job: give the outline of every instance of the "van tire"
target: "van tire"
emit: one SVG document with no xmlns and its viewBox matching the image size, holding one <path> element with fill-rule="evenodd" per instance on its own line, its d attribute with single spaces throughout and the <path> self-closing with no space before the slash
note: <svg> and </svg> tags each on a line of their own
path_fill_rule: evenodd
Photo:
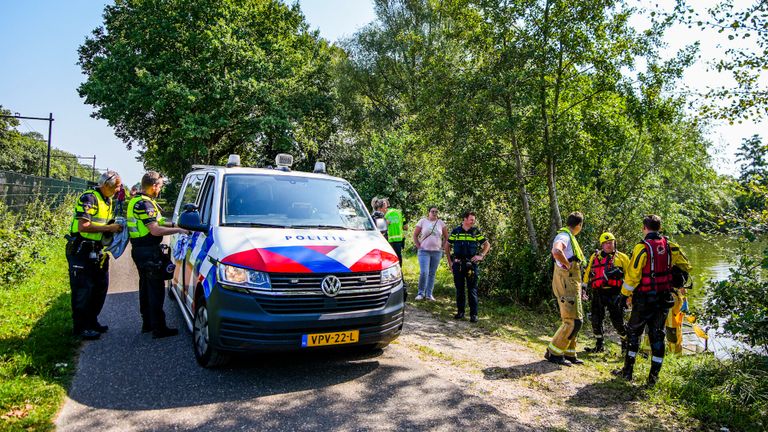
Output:
<svg viewBox="0 0 768 432">
<path fill-rule="evenodd" d="M 204 298 L 200 297 L 195 303 L 195 312 L 193 318 L 193 325 L 192 338 L 194 354 L 198 364 L 206 368 L 212 368 L 226 364 L 229 360 L 229 356 L 215 349 L 210 345 L 209 334 L 207 305 Z"/>
</svg>

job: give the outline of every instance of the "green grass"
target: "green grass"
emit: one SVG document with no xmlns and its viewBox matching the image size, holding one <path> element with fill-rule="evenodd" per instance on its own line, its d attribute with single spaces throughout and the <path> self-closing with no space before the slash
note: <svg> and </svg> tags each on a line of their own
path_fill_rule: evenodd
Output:
<svg viewBox="0 0 768 432">
<path fill-rule="evenodd" d="M 580 355 L 589 369 L 584 376 L 595 381 L 591 385 L 606 393 L 624 394 L 632 400 L 640 401 L 643 409 L 657 418 L 670 420 L 693 429 L 719 429 L 724 426 L 733 431 L 762 431 L 768 429 L 768 358 L 754 356 L 740 361 L 719 361 L 710 354 L 687 356 L 666 356 L 659 383 L 650 390 L 642 386 L 649 371 L 650 361 L 639 356 L 635 369 L 635 379 L 632 385 L 616 379 L 609 372 L 623 365 L 618 344 L 609 341 L 607 353 Z M 548 299 L 543 299 L 543 305 L 536 309 L 481 297 L 477 327 L 488 333 L 543 353 L 559 324 L 559 313 Z M 403 263 L 405 279 L 409 284 L 409 304 L 430 312 L 442 320 L 449 320 L 456 313 L 455 292 L 452 277 L 443 259 L 438 270 L 435 287 L 436 302 L 414 300 L 418 285 L 419 266 L 414 254 L 405 254 Z M 594 344 L 588 320 L 582 330 L 578 350 Z"/>
<path fill-rule="evenodd" d="M 58 411 L 74 372 L 74 359 L 77 342 L 71 335 L 71 318 L 67 266 L 63 251 L 64 239 L 52 239 L 40 252 L 40 257 L 34 264 L 30 276 L 18 286 L 8 286 L 0 288 L 0 430 L 53 430 L 52 420 Z"/>
</svg>

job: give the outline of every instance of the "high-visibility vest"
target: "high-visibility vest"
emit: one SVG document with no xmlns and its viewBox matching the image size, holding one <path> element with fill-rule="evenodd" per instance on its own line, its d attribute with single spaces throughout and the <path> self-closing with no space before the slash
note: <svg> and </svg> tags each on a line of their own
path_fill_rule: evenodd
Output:
<svg viewBox="0 0 768 432">
<path fill-rule="evenodd" d="M 143 221 L 149 217 L 144 210 L 136 211 L 135 206 L 140 200 L 146 200 L 150 202 L 158 212 L 156 219 L 157 219 L 157 223 L 162 225 L 165 219 L 160 213 L 160 208 L 153 198 L 143 194 L 138 194 L 129 201 L 127 212 L 127 219 L 126 223 L 130 238 L 140 238 L 150 234 L 149 230 Z"/>
<path fill-rule="evenodd" d="M 401 211 L 396 209 L 388 209 L 385 215 L 385 219 L 389 222 L 388 227 L 388 242 L 399 242 L 404 239 L 403 224 L 404 220 L 403 215 Z"/>
<path fill-rule="evenodd" d="M 91 215 L 90 222 L 91 226 L 106 226 L 113 216 L 112 207 L 112 200 L 108 205 L 99 190 L 90 189 L 85 191 L 82 195 L 89 194 L 93 194 L 97 200 L 97 211 L 95 215 Z M 79 198 L 75 204 L 74 215 L 71 225 L 70 232 L 73 234 L 78 234 L 87 240 L 100 241 L 103 236 L 102 232 L 91 233 L 85 232 L 79 232 L 78 225 L 79 221 L 78 214 L 86 213 L 82 202 Z"/>
<path fill-rule="evenodd" d="M 587 264 L 581 248 L 577 240 L 571 231 L 567 227 L 563 227 L 556 232 L 561 233 L 567 233 L 570 239 L 571 247 L 575 257 L 582 267 Z"/>
</svg>

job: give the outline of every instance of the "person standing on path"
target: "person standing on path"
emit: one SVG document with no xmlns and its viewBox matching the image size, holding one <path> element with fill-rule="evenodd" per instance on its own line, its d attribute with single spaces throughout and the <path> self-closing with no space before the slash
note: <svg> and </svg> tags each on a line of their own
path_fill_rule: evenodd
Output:
<svg viewBox="0 0 768 432">
<path fill-rule="evenodd" d="M 584 363 L 576 357 L 576 346 L 577 336 L 582 326 L 583 314 L 581 299 L 581 267 L 586 265 L 583 253 L 575 236 L 580 232 L 583 226 L 584 216 L 579 212 L 572 212 L 566 220 L 566 227 L 560 229 L 554 239 L 551 253 L 555 262 L 553 272 L 553 292 L 559 306 L 562 323 L 554 336 L 545 353 L 545 359 L 553 363 L 565 366 Z"/>
<path fill-rule="evenodd" d="M 419 220 L 414 230 L 413 236 L 413 240 L 417 250 L 417 256 L 420 269 L 418 291 L 415 300 L 419 300 L 426 299 L 434 301 L 433 292 L 436 274 L 446 243 L 448 237 L 448 233 L 446 224 L 438 218 L 438 211 L 437 207 L 433 206 L 428 209 L 428 216 Z"/>
<path fill-rule="evenodd" d="M 462 224 L 452 230 L 445 245 L 445 252 L 449 262 L 449 266 L 452 270 L 456 289 L 456 296 L 457 312 L 454 319 L 464 319 L 466 297 L 465 296 L 465 285 L 469 300 L 470 322 L 474 323 L 478 321 L 478 263 L 484 259 L 490 249 L 490 244 L 475 225 L 476 221 L 476 214 L 470 211 L 464 213 Z M 450 253 L 453 246 L 453 254 Z"/>
<path fill-rule="evenodd" d="M 604 352 L 604 321 L 607 309 L 614 328 L 621 338 L 622 354 L 626 349 L 626 332 L 623 317 L 623 308 L 616 304 L 616 300 L 619 295 L 625 274 L 629 266 L 629 257 L 625 254 L 616 250 L 615 237 L 611 232 L 605 232 L 599 236 L 600 249 L 593 253 L 584 272 L 584 288 L 591 288 L 591 324 L 596 340 L 595 348 L 586 348 L 585 352 Z"/>
<path fill-rule="evenodd" d="M 161 214 L 161 209 L 155 200 L 163 187 L 163 180 L 159 173 L 150 170 L 143 177 L 141 183 L 141 192 L 131 199 L 128 205 L 127 222 L 132 250 L 132 256 L 139 273 L 139 288 L 140 310 L 142 318 L 142 333 L 153 332 L 153 338 L 160 338 L 179 334 L 177 329 L 167 327 L 163 307 L 165 295 L 164 273 L 161 245 L 163 236 L 188 232 L 183 229 L 175 227 L 173 223 L 166 223 L 165 219 Z"/>
<path fill-rule="evenodd" d="M 86 190 L 76 202 L 65 252 L 69 267 L 73 329 L 73 334 L 83 339 L 90 340 L 98 339 L 100 335 L 108 330 L 108 326 L 99 324 L 98 319 L 106 298 L 109 282 L 109 255 L 103 252 L 104 233 L 116 233 L 122 231 L 122 225 L 111 222 L 114 216 L 112 198 L 121 184 L 121 178 L 116 171 L 108 171 L 100 175 L 96 189 Z"/>
<path fill-rule="evenodd" d="M 626 304 L 628 297 L 632 296 L 632 311 L 627 325 L 628 347 L 623 368 L 612 372 L 627 381 L 632 381 L 634 366 L 642 335 L 647 327 L 651 348 L 651 365 L 646 385 L 653 386 L 657 382 L 665 353 L 665 323 L 669 311 L 675 302 L 673 295 L 673 267 L 677 267 L 682 271 L 690 273 L 691 269 L 690 263 L 678 245 L 659 234 L 661 227 L 661 218 L 656 215 L 648 215 L 643 220 L 643 229 L 644 239 L 634 247 L 630 263 L 618 302 L 622 306 Z"/>
<path fill-rule="evenodd" d="M 399 209 L 389 208 L 389 204 L 387 199 L 387 205 L 388 209 L 384 215 L 384 217 L 388 225 L 388 233 L 387 237 L 390 244 L 393 248 L 398 258 L 401 267 L 402 269 L 402 251 L 404 247 L 405 239 L 405 235 L 404 233 L 406 229 L 403 213 Z"/>
</svg>

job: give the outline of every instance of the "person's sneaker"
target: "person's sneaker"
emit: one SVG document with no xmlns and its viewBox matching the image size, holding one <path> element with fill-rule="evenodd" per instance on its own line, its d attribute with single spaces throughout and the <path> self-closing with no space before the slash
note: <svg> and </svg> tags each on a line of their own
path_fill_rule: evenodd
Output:
<svg viewBox="0 0 768 432">
<path fill-rule="evenodd" d="M 420 294 L 415 297 L 415 300 L 419 301 L 424 299 L 424 296 Z"/>
<path fill-rule="evenodd" d="M 167 327 L 165 328 L 153 331 L 153 339 L 164 338 L 166 337 L 178 335 L 179 331 L 175 328 L 169 328 Z"/>
<path fill-rule="evenodd" d="M 465 314 L 463 313 L 457 313 L 454 315 L 454 319 L 462 320 L 465 316 Z"/>
<path fill-rule="evenodd" d="M 545 353 L 544 358 L 548 361 L 552 363 L 560 365 L 569 367 L 571 366 L 570 362 L 569 362 L 562 356 L 552 355 L 548 349 Z"/>
<path fill-rule="evenodd" d="M 430 296 L 426 298 L 430 301 L 436 301 L 435 297 L 431 296 Z"/>
<path fill-rule="evenodd" d="M 478 317 L 476 315 L 472 315 L 471 314 L 469 322 L 470 321 L 472 323 L 477 323 L 478 321 Z"/>
<path fill-rule="evenodd" d="M 105 325 L 102 325 L 97 323 L 92 329 L 99 333 L 105 333 L 108 331 L 109 327 L 110 326 Z"/>
<path fill-rule="evenodd" d="M 585 362 L 581 360 L 574 356 L 564 356 L 565 360 L 566 360 L 572 364 L 579 365 L 585 364 L 583 363 Z"/>
<path fill-rule="evenodd" d="M 76 333 L 76 336 L 84 340 L 95 340 L 100 338 L 101 334 L 95 330 L 87 329 Z"/>
</svg>

